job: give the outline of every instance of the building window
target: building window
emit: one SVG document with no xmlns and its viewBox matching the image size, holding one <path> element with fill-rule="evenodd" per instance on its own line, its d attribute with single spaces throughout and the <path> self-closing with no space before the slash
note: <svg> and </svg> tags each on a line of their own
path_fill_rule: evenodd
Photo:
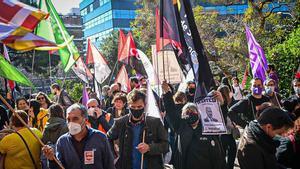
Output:
<svg viewBox="0 0 300 169">
<path fill-rule="evenodd" d="M 87 14 L 87 8 L 85 8 L 81 10 L 81 15 L 84 16 Z"/>
<path fill-rule="evenodd" d="M 91 39 L 92 42 L 99 42 L 110 35 L 113 30 L 114 29 L 109 29 L 104 31 L 103 31 L 88 37 L 87 38 L 87 39 Z"/>
<path fill-rule="evenodd" d="M 93 4 L 90 4 L 89 9 L 90 7 L 90 12 L 94 11 L 93 10 Z"/>
<path fill-rule="evenodd" d="M 112 11 L 109 11 L 105 13 L 85 23 L 84 24 L 85 29 L 88 29 L 100 24 L 101 24 L 107 21 L 112 20 Z"/>
<path fill-rule="evenodd" d="M 135 10 L 113 10 L 113 18 L 122 19 L 134 19 L 136 15 L 135 12 Z"/>
</svg>

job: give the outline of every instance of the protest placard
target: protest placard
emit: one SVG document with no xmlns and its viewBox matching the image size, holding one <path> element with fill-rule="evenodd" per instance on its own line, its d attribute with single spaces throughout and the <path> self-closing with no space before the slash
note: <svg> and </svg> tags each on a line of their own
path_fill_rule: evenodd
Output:
<svg viewBox="0 0 300 169">
<path fill-rule="evenodd" d="M 200 113 L 202 125 L 202 131 L 203 135 L 209 135 L 222 134 L 226 134 L 227 132 L 225 123 L 220 106 L 217 100 L 211 96 L 208 96 L 200 100 L 197 100 L 196 103 L 198 109 Z"/>
</svg>

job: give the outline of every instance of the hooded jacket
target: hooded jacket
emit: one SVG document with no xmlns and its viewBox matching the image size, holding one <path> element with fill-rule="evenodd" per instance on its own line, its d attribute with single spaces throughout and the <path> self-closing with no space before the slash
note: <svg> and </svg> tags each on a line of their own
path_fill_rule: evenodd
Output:
<svg viewBox="0 0 300 169">
<path fill-rule="evenodd" d="M 279 137 L 280 145 L 277 149 L 276 156 L 279 163 L 289 168 L 294 169 L 300 169 L 300 160 L 299 162 L 300 156 L 300 132 L 296 132 L 298 133 L 293 133 L 291 134 L 287 137 Z"/>
<path fill-rule="evenodd" d="M 278 169 L 280 168 L 276 160 L 275 154 L 276 152 L 276 142 L 262 130 L 257 121 L 253 121 L 249 123 L 249 125 L 245 130 L 243 135 L 240 141 L 238 148 L 237 156 L 240 166 L 241 169 Z"/>
<path fill-rule="evenodd" d="M 67 124 L 65 119 L 57 117 L 50 117 L 48 121 L 45 126 L 45 129 L 43 135 L 42 141 L 47 144 L 47 143 L 56 144 L 56 142 L 60 136 L 68 132 L 68 129 Z"/>
</svg>

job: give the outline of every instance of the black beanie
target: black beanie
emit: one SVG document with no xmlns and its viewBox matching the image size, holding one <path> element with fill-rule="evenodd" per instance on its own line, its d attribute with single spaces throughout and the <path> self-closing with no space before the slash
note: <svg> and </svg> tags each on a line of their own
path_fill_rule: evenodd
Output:
<svg viewBox="0 0 300 169">
<path fill-rule="evenodd" d="M 283 110 L 279 108 L 275 107 L 269 107 L 262 111 L 261 115 L 258 117 L 257 121 L 258 121 L 260 125 L 270 124 L 272 125 L 274 129 L 278 129 L 284 127 L 293 127 L 293 121 L 286 111 Z"/>
</svg>

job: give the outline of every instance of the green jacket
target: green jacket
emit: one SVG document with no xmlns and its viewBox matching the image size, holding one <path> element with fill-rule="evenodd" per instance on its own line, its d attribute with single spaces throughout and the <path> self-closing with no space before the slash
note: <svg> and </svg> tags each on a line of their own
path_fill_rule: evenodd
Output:
<svg viewBox="0 0 300 169">
<path fill-rule="evenodd" d="M 68 132 L 68 128 L 67 125 L 66 120 L 61 118 L 55 117 L 50 117 L 48 121 L 45 126 L 45 130 L 44 131 L 42 140 L 45 144 L 49 143 L 56 144 L 56 142 L 60 136 Z"/>
</svg>

